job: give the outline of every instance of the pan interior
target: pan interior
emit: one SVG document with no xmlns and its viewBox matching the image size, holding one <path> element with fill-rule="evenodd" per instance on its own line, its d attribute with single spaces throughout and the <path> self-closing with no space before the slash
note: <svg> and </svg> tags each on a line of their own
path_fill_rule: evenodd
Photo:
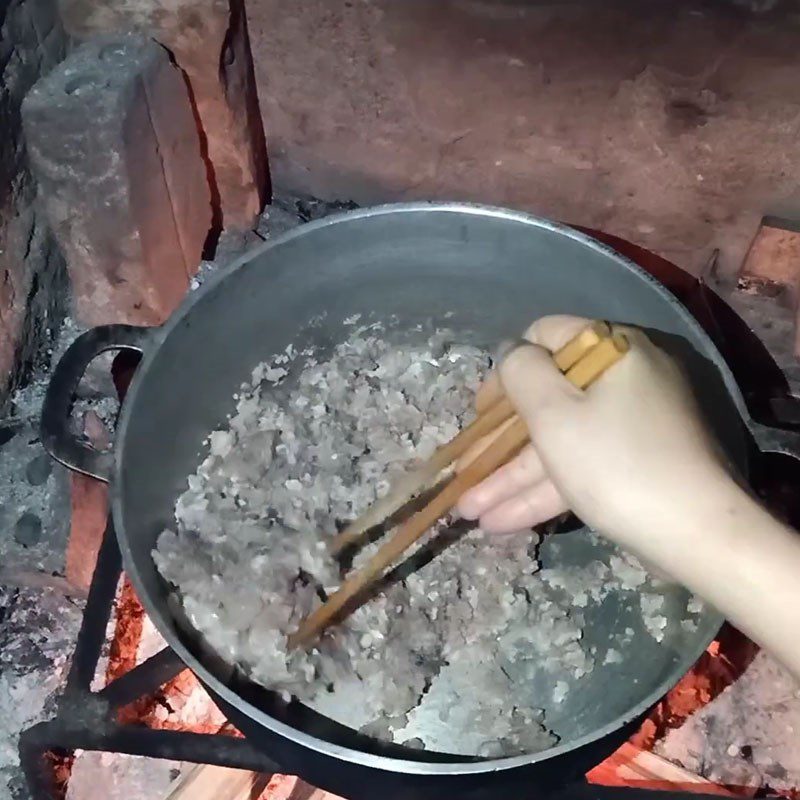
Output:
<svg viewBox="0 0 800 800">
<path fill-rule="evenodd" d="M 440 325 L 452 329 L 461 341 L 493 349 L 499 341 L 517 336 L 533 318 L 549 313 L 569 313 L 642 325 L 684 361 L 695 381 L 703 408 L 734 462 L 744 467 L 744 445 L 736 402 L 720 358 L 700 329 L 669 295 L 619 257 L 551 225 L 522 216 L 480 212 L 473 209 L 422 207 L 358 214 L 304 229 L 256 253 L 189 301 L 155 338 L 156 346 L 149 350 L 125 409 L 118 452 L 117 525 L 129 571 L 154 620 L 169 641 L 196 646 L 176 622 L 167 602 L 168 589 L 156 572 L 150 555 L 157 536 L 171 521 L 175 500 L 199 461 L 204 437 L 233 411 L 233 394 L 256 364 L 305 339 L 325 351 L 348 335 L 344 320 L 356 314 L 393 321 L 401 331 Z M 596 607 L 584 609 L 586 643 L 602 654 L 625 628 L 635 630 L 619 664 L 598 665 L 583 688 L 571 691 L 565 702 L 548 708 L 548 725 L 567 742 L 632 717 L 678 679 L 711 639 L 719 624 L 718 614 L 707 609 L 693 631 L 682 626 L 688 597 L 682 589 L 667 588 L 664 613 L 669 622 L 660 644 L 642 629 L 642 611 L 612 595 Z M 273 717 L 327 742 L 350 742 L 347 732 L 299 709 L 280 707 L 257 693 L 241 691 L 244 712 L 257 715 L 256 703 Z M 540 552 L 543 564 L 580 565 L 605 556 L 608 545 L 578 530 L 548 540 Z M 551 697 L 551 686 L 533 685 L 520 690 Z M 190 663 L 203 675 L 204 667 Z"/>
</svg>

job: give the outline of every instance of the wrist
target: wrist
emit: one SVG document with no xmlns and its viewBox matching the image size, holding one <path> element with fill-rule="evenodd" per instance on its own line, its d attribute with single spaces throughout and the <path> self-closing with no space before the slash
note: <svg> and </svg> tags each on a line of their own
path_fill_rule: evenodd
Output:
<svg viewBox="0 0 800 800">
<path fill-rule="evenodd" d="M 674 495 L 660 522 L 641 544 L 640 557 L 662 569 L 691 590 L 718 606 L 731 583 L 741 587 L 749 586 L 755 592 L 762 576 L 756 581 L 752 571 L 759 572 L 764 548 L 786 535 L 785 527 L 778 522 L 741 486 L 728 473 L 722 473 L 698 486 L 695 492 L 682 496 Z"/>
<path fill-rule="evenodd" d="M 726 545 L 726 541 L 731 535 L 731 519 L 739 519 L 757 504 L 723 467 L 715 465 L 698 466 L 679 475 L 662 476 L 660 480 L 653 480 L 651 485 L 658 487 L 656 492 L 648 492 L 635 499 L 637 510 L 609 532 L 609 536 L 633 551 L 641 558 L 666 571 L 679 580 L 686 561 L 707 558 Z"/>
</svg>

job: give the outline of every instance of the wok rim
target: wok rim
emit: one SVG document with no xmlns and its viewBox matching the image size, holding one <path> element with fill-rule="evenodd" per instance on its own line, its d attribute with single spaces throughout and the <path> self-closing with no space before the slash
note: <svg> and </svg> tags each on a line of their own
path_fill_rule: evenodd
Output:
<svg viewBox="0 0 800 800">
<path fill-rule="evenodd" d="M 624 268 L 640 277 L 673 306 L 685 323 L 707 341 L 729 394 L 743 421 L 749 417 L 741 392 L 729 368 L 709 336 L 681 302 L 662 284 L 632 261 L 609 246 L 571 227 L 524 212 L 488 205 L 457 202 L 423 201 L 387 204 L 350 210 L 303 224 L 249 251 L 222 268 L 186 297 L 163 325 L 153 330 L 143 348 L 143 356 L 133 378 L 119 416 L 114 457 L 114 473 L 111 483 L 111 507 L 116 534 L 127 572 L 147 613 L 168 644 L 197 676 L 207 689 L 259 725 L 297 745 L 335 759 L 391 773 L 426 776 L 473 775 L 511 770 L 541 763 L 572 753 L 602 740 L 643 715 L 667 694 L 713 641 L 724 620 L 721 614 L 711 607 L 705 623 L 714 629 L 679 660 L 674 670 L 676 677 L 669 677 L 624 713 L 602 727 L 573 740 L 536 753 L 476 761 L 432 762 L 396 758 L 358 750 L 320 739 L 277 720 L 243 698 L 210 671 L 184 643 L 167 608 L 145 590 L 125 534 L 122 501 L 117 485 L 125 455 L 128 425 L 141 387 L 162 343 L 188 316 L 202 297 L 215 291 L 236 271 L 270 249 L 320 229 L 376 216 L 428 212 L 492 217 L 534 226 L 565 236 L 614 259 Z"/>
</svg>

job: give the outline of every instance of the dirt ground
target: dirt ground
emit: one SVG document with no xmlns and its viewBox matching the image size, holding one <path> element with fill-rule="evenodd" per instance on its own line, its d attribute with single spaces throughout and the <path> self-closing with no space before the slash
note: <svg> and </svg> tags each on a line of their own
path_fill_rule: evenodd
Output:
<svg viewBox="0 0 800 800">
<path fill-rule="evenodd" d="M 284 0 L 248 0 L 248 15 L 261 105 L 275 184 L 327 198 L 352 199 L 364 203 L 403 199 L 450 198 L 523 208 L 545 216 L 607 230 L 649 248 L 697 272 L 715 247 L 722 249 L 721 272 L 735 272 L 762 214 L 800 214 L 800 84 L 797 73 L 800 44 L 800 14 L 784 7 L 757 16 L 729 4 L 590 2 L 544 4 L 511 0 Z"/>
</svg>

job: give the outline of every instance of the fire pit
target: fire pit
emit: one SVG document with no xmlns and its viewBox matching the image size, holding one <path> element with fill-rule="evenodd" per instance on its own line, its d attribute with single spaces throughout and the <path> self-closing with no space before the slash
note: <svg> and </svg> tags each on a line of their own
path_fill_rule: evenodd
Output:
<svg viewBox="0 0 800 800">
<path fill-rule="evenodd" d="M 662 270 L 661 278 L 669 283 L 673 289 L 682 295 L 685 301 L 691 305 L 699 304 L 699 308 L 704 309 L 711 322 L 720 326 L 720 330 L 725 329 L 728 343 L 732 340 L 739 342 L 744 326 L 740 323 L 729 327 L 728 322 L 720 323 L 718 311 L 715 307 L 718 303 L 712 294 L 700 283 L 694 281 L 665 263 L 652 260 L 651 267 Z M 131 675 L 151 675 L 156 678 L 163 677 L 162 669 L 177 669 L 180 665 L 170 661 L 170 656 L 163 654 L 148 662 Z M 136 744 L 124 744 L 128 735 L 113 731 L 109 741 L 122 751 L 139 752 L 145 738 L 139 731 L 130 741 Z M 262 760 L 257 767 L 253 761 L 240 762 L 241 752 L 247 752 L 246 742 L 244 748 L 240 745 L 226 745 L 224 749 L 227 754 L 230 747 L 237 751 L 241 746 L 240 756 L 231 756 L 233 765 L 247 766 L 258 769 L 265 768 Z M 209 763 L 219 763 L 218 758 L 205 759 L 207 754 L 205 746 L 199 743 L 196 737 L 190 737 L 184 742 L 195 742 L 199 748 L 195 755 L 189 756 L 192 760 L 209 761 Z M 122 685 L 134 686 L 133 678 L 122 679 Z M 127 689 L 124 694 L 119 695 L 124 702 L 131 697 Z M 119 690 L 109 689 L 107 696 L 114 697 Z M 162 739 L 161 743 L 165 746 L 169 739 Z M 251 750 L 248 757 L 255 756 L 255 751 Z M 30 742 L 31 738 L 26 736 L 26 741 Z"/>
<path fill-rule="evenodd" d="M 214 745 L 225 718 L 193 675 L 169 653 L 153 653 L 163 642 L 135 591 L 136 571 L 117 582 L 113 535 L 106 536 L 109 488 L 87 475 L 62 471 L 44 452 L 36 430 L 45 382 L 65 343 L 96 324 L 161 325 L 189 292 L 242 252 L 339 206 L 441 197 L 493 203 L 611 231 L 682 265 L 686 273 L 641 249 L 595 231 L 590 234 L 641 264 L 685 303 L 723 356 L 745 401 L 737 406 L 762 450 L 797 451 L 800 386 L 800 235 L 793 200 L 800 170 L 800 103 L 794 69 L 800 38 L 791 2 L 740 0 L 674 6 L 542 3 L 531 0 L 463 0 L 405 3 L 378 0 L 281 2 L 273 0 L 175 0 L 169 4 L 106 0 L 10 0 L 1 8 L 0 85 L 4 125 L 0 146 L 0 507 L 0 692 L 8 699 L 0 707 L 0 795 L 7 776 L 12 797 L 27 800 L 16 758 L 17 731 L 53 715 L 21 740 L 24 762 L 34 784 L 53 772 L 63 793 L 74 747 L 100 747 L 78 753 L 69 800 L 86 800 L 87 788 L 112 794 L 116 749 L 268 767 L 281 754 L 269 748 L 261 755 L 227 729 Z M 754 657 L 754 645 L 726 630 L 648 718 L 633 740 L 592 773 L 592 779 L 630 784 L 656 780 L 643 762 L 666 769 L 650 749 L 691 771 L 669 772 L 672 787 L 693 782 L 692 772 L 734 787 L 776 788 L 788 795 L 800 775 L 800 751 L 790 740 L 800 728 L 800 701 L 794 686 L 766 654 Z M 108 374 L 111 357 L 95 360 L 80 387 L 72 414 L 81 443 L 71 451 L 88 471 L 112 466 L 81 445 L 106 446 L 118 412 Z M 800 524 L 797 461 L 785 455 L 749 453 L 750 479 L 775 511 Z M 158 796 L 173 779 L 165 758 L 153 784 L 122 787 L 121 797 Z M 77 630 L 84 628 L 67 690 L 60 696 Z M 40 772 L 40 750 L 58 751 Z M 724 291 L 736 313 L 718 300 L 711 286 Z M 291 800 L 306 800 L 312 789 L 302 785 Z M 114 361 L 117 375 L 129 367 L 121 356 Z M 572 782 L 564 792 L 587 792 Z"/>
</svg>

